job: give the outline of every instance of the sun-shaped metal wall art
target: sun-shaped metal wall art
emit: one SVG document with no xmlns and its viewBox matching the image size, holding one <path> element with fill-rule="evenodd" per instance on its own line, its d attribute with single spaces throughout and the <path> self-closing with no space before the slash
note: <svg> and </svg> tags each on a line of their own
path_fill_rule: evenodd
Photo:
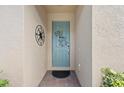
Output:
<svg viewBox="0 0 124 93">
<path fill-rule="evenodd" d="M 43 45 L 45 41 L 45 34 L 43 26 L 39 25 L 37 25 L 35 31 L 35 37 L 36 41 L 39 46 L 43 46 Z"/>
</svg>

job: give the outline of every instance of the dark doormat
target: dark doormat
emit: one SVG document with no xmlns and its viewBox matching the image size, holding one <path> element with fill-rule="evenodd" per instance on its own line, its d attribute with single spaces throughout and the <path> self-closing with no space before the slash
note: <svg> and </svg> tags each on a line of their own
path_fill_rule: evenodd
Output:
<svg viewBox="0 0 124 93">
<path fill-rule="evenodd" d="M 64 78 L 69 76 L 70 75 L 70 71 L 52 71 L 52 75 L 57 78 Z"/>
</svg>

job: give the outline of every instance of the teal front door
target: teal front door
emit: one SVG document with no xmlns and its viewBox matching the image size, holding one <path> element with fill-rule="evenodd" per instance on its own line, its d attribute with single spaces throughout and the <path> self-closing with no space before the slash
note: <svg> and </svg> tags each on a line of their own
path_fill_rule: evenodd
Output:
<svg viewBox="0 0 124 93">
<path fill-rule="evenodd" d="M 69 67 L 70 65 L 70 22 L 68 21 L 53 21 L 52 24 L 52 66 L 55 67 Z"/>
</svg>

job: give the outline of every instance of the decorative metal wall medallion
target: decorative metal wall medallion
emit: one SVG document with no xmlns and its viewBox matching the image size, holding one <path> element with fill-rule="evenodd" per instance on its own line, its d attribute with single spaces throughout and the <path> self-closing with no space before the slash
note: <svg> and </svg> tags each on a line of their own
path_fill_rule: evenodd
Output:
<svg viewBox="0 0 124 93">
<path fill-rule="evenodd" d="M 45 34 L 43 26 L 39 25 L 37 25 L 35 31 L 35 37 L 36 41 L 39 46 L 43 46 L 43 45 L 45 41 Z"/>
</svg>

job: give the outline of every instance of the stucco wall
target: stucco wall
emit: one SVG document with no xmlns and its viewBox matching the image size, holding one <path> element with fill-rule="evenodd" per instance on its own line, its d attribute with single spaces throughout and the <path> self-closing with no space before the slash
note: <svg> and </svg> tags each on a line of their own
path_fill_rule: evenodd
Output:
<svg viewBox="0 0 124 93">
<path fill-rule="evenodd" d="M 0 79 L 2 78 L 4 79 L 8 79 L 10 83 L 9 86 L 22 86 L 23 81 L 22 68 L 22 46 L 23 42 L 22 38 L 23 34 L 23 6 L 0 6 L 0 70 L 3 70 L 3 73 L 0 73 Z"/>
<path fill-rule="evenodd" d="M 45 74 L 47 69 L 46 65 L 47 61 L 46 46 L 46 39 L 44 44 L 43 46 L 39 46 L 36 41 L 35 38 L 35 30 L 36 26 L 40 24 L 41 26 L 42 24 L 45 30 L 45 34 L 46 32 L 47 31 L 45 25 L 46 27 L 46 17 L 48 17 L 44 14 L 46 14 L 45 10 L 41 7 L 29 6 L 24 6 L 24 47 L 23 49 L 24 53 L 23 57 L 24 57 L 23 65 L 24 81 L 24 86 L 38 86 L 38 85 L 42 79 L 44 75 Z M 47 34 L 46 37 L 47 39 Z"/>
<path fill-rule="evenodd" d="M 91 43 L 92 39 L 92 7 L 90 6 L 79 6 L 76 13 L 76 45 L 75 43 L 76 47 L 76 73 L 80 82 L 80 84 L 84 87 L 88 87 L 92 86 L 92 49 L 91 51 L 92 47 L 92 41 Z"/>
<path fill-rule="evenodd" d="M 92 31 L 92 65 L 93 77 L 92 82 L 93 80 L 93 86 L 100 86 L 101 78 L 101 74 L 100 69 L 103 67 L 110 67 L 115 70 L 118 71 L 123 71 L 124 73 L 124 6 L 93 6 L 93 10 L 92 8 L 93 13 L 92 20 L 93 18 L 92 26 L 93 24 Z"/>
</svg>

